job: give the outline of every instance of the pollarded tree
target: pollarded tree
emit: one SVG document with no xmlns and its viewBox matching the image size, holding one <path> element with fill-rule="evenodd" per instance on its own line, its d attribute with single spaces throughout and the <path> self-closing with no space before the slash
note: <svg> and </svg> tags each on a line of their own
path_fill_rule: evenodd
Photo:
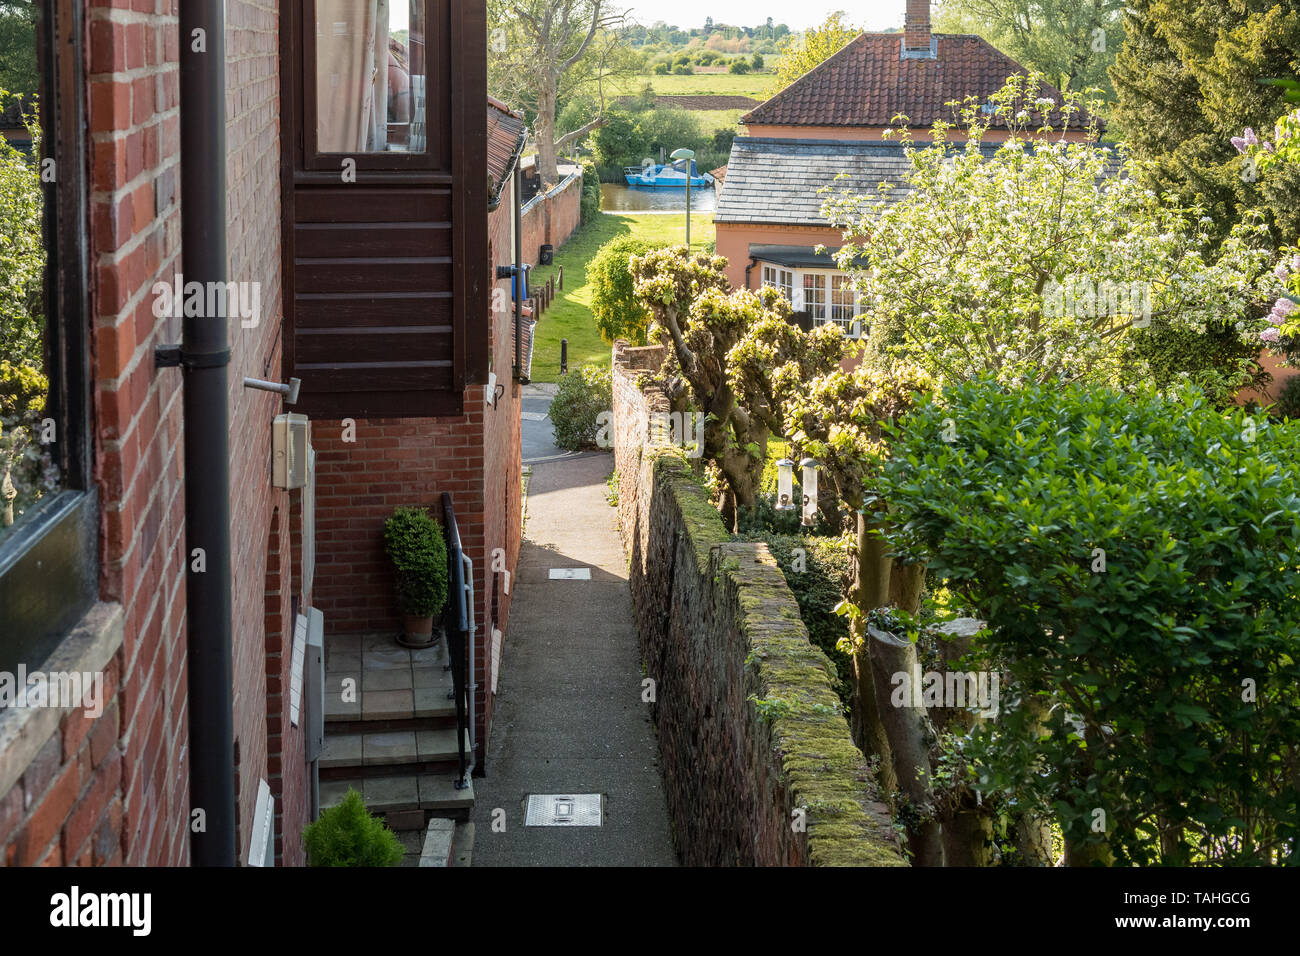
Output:
<svg viewBox="0 0 1300 956">
<path fill-rule="evenodd" d="M 838 256 L 842 268 L 852 272 L 872 314 L 872 352 L 909 359 L 948 384 L 987 374 L 1007 383 L 1076 380 L 1128 389 L 1152 379 L 1152 362 L 1142 348 L 1149 339 L 1170 332 L 1206 333 L 1229 323 L 1242 347 L 1220 366 L 1186 355 L 1181 371 L 1221 404 L 1247 380 L 1272 289 L 1266 229 L 1254 216 L 1244 221 L 1215 249 L 1209 219 L 1154 193 L 1138 181 L 1124 155 L 1090 143 L 1064 141 L 1044 118 L 1074 115 L 1080 100 L 1068 92 L 1062 104 L 1040 97 L 1037 77 L 1012 77 L 988 106 L 971 102 L 962 110 L 969 141 L 950 145 L 945 124 L 936 124 L 933 148 L 907 144 L 909 194 L 890 204 L 885 184 L 876 196 L 829 196 L 822 211 L 845 230 L 846 242 Z M 980 139 L 992 123 L 1002 121 L 1013 135 L 989 157 L 979 149 Z"/>
<path fill-rule="evenodd" d="M 788 318 L 789 306 L 774 290 L 729 292 L 730 285 L 724 273 L 726 258 L 690 253 L 685 246 L 673 246 L 629 259 L 637 297 L 652 317 L 649 337 L 667 347 L 669 356 L 661 371 L 670 400 L 678 411 L 692 410 L 705 416 L 703 458 L 716 464 L 726 483 L 730 500 L 723 508 L 724 519 L 734 526 L 739 506 L 752 507 L 756 499 L 770 433 L 767 421 L 743 405 L 730 379 L 728 355 L 768 310 Z"/>
</svg>

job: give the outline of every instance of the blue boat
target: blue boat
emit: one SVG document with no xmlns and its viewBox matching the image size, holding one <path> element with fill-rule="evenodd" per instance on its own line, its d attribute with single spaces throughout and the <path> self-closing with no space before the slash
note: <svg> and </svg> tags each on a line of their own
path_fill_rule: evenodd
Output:
<svg viewBox="0 0 1300 956">
<path fill-rule="evenodd" d="M 640 167 L 632 166 L 624 167 L 626 183 L 631 186 L 686 189 L 687 183 L 687 175 L 685 169 L 685 160 L 670 165 L 656 164 L 649 162 Z M 710 174 L 700 175 L 695 160 L 690 160 L 690 186 L 694 188 L 707 186 L 714 180 Z"/>
</svg>

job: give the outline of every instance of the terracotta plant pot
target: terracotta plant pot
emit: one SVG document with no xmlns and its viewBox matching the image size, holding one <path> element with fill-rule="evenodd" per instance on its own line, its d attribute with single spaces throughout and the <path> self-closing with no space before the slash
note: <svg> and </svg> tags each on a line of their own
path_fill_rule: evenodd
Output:
<svg viewBox="0 0 1300 956">
<path fill-rule="evenodd" d="M 398 639 L 399 643 L 406 647 L 417 648 L 425 648 L 435 645 L 441 637 L 441 630 L 435 633 L 433 616 L 423 616 L 403 615 L 403 633 Z"/>
</svg>

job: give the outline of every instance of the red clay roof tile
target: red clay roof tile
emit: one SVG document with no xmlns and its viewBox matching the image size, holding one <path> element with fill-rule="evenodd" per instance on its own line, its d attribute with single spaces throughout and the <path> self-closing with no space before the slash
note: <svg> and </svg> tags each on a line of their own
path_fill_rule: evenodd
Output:
<svg viewBox="0 0 1300 956">
<path fill-rule="evenodd" d="M 902 58 L 903 33 L 865 33 L 789 86 L 741 118 L 741 122 L 751 125 L 882 127 L 893 125 L 896 115 L 906 115 L 909 127 L 931 127 L 936 120 L 956 122 L 959 114 L 948 103 L 973 95 L 984 100 L 1001 88 L 1010 75 L 1028 71 L 980 37 L 972 35 L 935 35 L 937 55 L 933 58 Z M 1087 126 L 1088 117 L 1081 111 L 1071 116 L 1070 127 Z M 1060 91 L 1045 83 L 1040 94 L 1061 101 Z"/>
</svg>

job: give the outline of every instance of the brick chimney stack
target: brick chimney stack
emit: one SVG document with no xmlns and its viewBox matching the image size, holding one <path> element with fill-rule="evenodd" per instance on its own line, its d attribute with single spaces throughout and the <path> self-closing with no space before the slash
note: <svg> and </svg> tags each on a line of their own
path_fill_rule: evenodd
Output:
<svg viewBox="0 0 1300 956">
<path fill-rule="evenodd" d="M 904 48 L 908 51 L 924 51 L 928 53 L 931 47 L 930 6 L 929 0 L 907 0 L 904 31 Z"/>
</svg>

